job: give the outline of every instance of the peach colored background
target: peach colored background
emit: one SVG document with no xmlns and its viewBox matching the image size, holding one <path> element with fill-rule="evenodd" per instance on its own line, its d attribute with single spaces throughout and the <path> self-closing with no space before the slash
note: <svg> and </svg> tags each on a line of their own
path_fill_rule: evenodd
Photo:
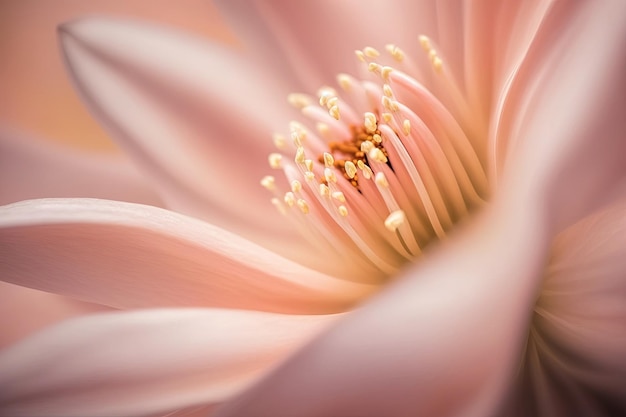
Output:
<svg viewBox="0 0 626 417">
<path fill-rule="evenodd" d="M 111 151 L 115 149 L 102 130 L 82 106 L 64 70 L 57 41 L 56 28 L 59 24 L 84 16 L 95 15 L 121 16 L 145 19 L 180 28 L 192 33 L 226 42 L 233 42 L 232 35 L 220 19 L 209 0 L 187 0 L 174 2 L 167 0 L 0 0 L 0 123 L 66 143 L 85 148 Z"/>
</svg>

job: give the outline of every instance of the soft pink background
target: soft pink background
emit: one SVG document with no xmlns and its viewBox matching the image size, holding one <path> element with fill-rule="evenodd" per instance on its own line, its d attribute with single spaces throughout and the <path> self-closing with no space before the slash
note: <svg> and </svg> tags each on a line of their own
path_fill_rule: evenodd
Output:
<svg viewBox="0 0 626 417">
<path fill-rule="evenodd" d="M 96 15 L 120 16 L 145 19 L 180 28 L 189 32 L 227 42 L 233 42 L 232 34 L 220 20 L 213 5 L 207 0 L 186 0 L 174 2 L 163 0 L 0 0 L 0 91 L 2 96 L 0 100 L 0 123 L 5 124 L 80 147 L 105 150 L 115 150 L 103 131 L 84 109 L 73 89 L 64 70 L 56 35 L 56 27 L 60 24 L 83 16 Z"/>
</svg>

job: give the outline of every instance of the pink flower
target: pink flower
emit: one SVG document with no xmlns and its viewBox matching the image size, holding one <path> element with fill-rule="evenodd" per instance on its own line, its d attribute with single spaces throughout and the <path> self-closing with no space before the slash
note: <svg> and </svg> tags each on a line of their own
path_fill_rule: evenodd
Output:
<svg viewBox="0 0 626 417">
<path fill-rule="evenodd" d="M 2 280 L 118 309 L 143 309 L 94 315 L 64 322 L 13 345 L 0 354 L 0 404 L 3 415 L 122 416 L 163 414 L 178 409 L 224 403 L 217 416 L 357 416 L 615 415 L 626 411 L 626 283 L 623 278 L 626 241 L 624 141 L 626 4 L 622 2 L 393 3 L 225 2 L 222 6 L 248 48 L 236 51 L 143 23 L 101 18 L 74 21 L 60 28 L 61 45 L 74 81 L 90 109 L 147 175 L 150 188 L 130 168 L 42 150 L 30 141 L 3 142 L 3 179 L 35 161 L 41 169 L 2 184 L 5 199 L 16 200 L 41 171 L 58 197 L 24 201 L 0 207 L 0 261 Z M 289 95 L 292 108 L 280 98 L 294 91 L 314 91 L 353 66 L 353 48 L 362 61 L 353 74 L 337 77 L 343 92 L 324 87 L 317 98 Z M 289 133 L 269 139 L 289 125 Z"/>
</svg>

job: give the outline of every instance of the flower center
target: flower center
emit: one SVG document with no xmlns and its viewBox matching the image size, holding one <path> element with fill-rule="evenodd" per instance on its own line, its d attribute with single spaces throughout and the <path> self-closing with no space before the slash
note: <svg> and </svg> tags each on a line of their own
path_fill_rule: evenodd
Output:
<svg viewBox="0 0 626 417">
<path fill-rule="evenodd" d="M 344 93 L 342 98 L 332 87 L 323 87 L 318 92 L 319 101 L 303 94 L 291 94 L 287 99 L 311 122 L 307 125 L 295 121 L 290 123 L 290 141 L 276 133 L 273 141 L 280 152 L 269 154 L 270 167 L 282 171 L 290 189 L 279 186 L 275 176 L 265 176 L 260 183 L 275 194 L 271 202 L 315 244 L 340 254 L 363 273 L 389 277 L 407 262 L 415 260 L 430 243 L 444 238 L 453 226 L 481 204 L 487 193 L 486 174 L 471 139 L 471 126 L 466 125 L 468 106 L 445 65 L 428 38 L 421 36 L 420 41 L 429 62 L 427 69 L 433 79 L 429 86 L 438 88 L 436 95 L 420 81 L 423 68 L 409 60 L 404 52 L 394 45 L 387 45 L 386 49 L 395 66 L 379 64 L 380 53 L 370 46 L 356 53 L 378 82 L 357 79 L 345 74 L 338 75 L 337 80 Z"/>
</svg>

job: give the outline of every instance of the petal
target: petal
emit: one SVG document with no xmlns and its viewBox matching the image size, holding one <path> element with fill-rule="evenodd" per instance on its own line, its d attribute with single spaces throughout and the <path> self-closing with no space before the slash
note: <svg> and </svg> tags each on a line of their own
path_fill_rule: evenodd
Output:
<svg viewBox="0 0 626 417">
<path fill-rule="evenodd" d="M 241 390 L 321 329 L 334 320 L 334 316 L 289 316 L 265 313 L 224 310 L 192 309 L 167 309 L 105 314 L 71 320 L 44 331 L 16 345 L 0 354 L 0 414 L 15 416 L 81 416 L 140 416 L 219 401 Z"/>
<path fill-rule="evenodd" d="M 531 172 L 533 175 L 517 176 L 519 181 L 527 184 L 514 186 L 535 190 L 546 203 L 556 209 L 553 213 L 560 231 L 614 198 L 624 183 L 626 167 L 623 162 L 626 146 L 623 136 L 626 126 L 623 110 L 626 106 L 626 57 L 623 53 L 626 42 L 626 2 L 606 2 L 596 5 L 583 2 L 557 2 L 547 17 L 514 81 L 503 110 L 498 133 L 498 165 L 505 163 L 510 177 L 519 172 Z"/>
<path fill-rule="evenodd" d="M 550 237 L 545 234 L 546 227 L 538 212 L 536 203 L 522 205 L 500 200 L 466 229 L 429 253 L 423 263 L 407 271 L 404 277 L 363 307 L 341 321 L 295 355 L 267 378 L 218 412 L 219 417 L 247 415 L 262 416 L 391 416 L 417 415 L 432 416 L 492 416 L 510 385 L 526 334 L 529 317 L 539 286 Z"/>
<path fill-rule="evenodd" d="M 159 206 L 163 203 L 148 186 L 145 181 L 132 165 L 125 159 L 117 156 L 82 152 L 72 148 L 56 145 L 48 141 L 38 140 L 16 131 L 0 127 L 0 205 L 27 199 L 49 197 L 92 197 L 141 203 Z"/>
<path fill-rule="evenodd" d="M 626 269 L 626 199 L 619 203 L 576 224 L 559 235 L 554 244 L 552 259 L 537 306 L 533 325 L 542 343 L 537 348 L 548 372 L 570 381 L 571 387 L 564 386 L 560 394 L 561 402 L 572 406 L 564 408 L 562 414 L 550 414 L 567 416 L 576 414 L 576 399 L 581 392 L 600 407 L 613 407 L 614 412 L 599 415 L 621 415 L 626 413 L 626 291 L 626 280 L 624 276 Z"/>
<path fill-rule="evenodd" d="M 66 319 L 100 311 L 108 311 L 106 307 L 87 303 L 53 294 L 43 292 L 2 282 L 0 282 L 0 349 L 5 347 L 45 327 Z"/>
<path fill-rule="evenodd" d="M 268 172 L 267 156 L 272 150 L 271 132 L 286 125 L 289 115 L 285 89 L 276 78 L 231 51 L 195 38 L 144 23 L 100 18 L 92 18 L 65 24 L 60 29 L 61 44 L 73 79 L 82 96 L 92 111 L 124 149 L 151 175 L 155 185 L 163 194 L 169 207 L 214 222 L 263 244 L 268 244 L 268 236 L 293 238 L 294 234 L 269 201 L 270 197 L 258 182 Z"/>
<path fill-rule="evenodd" d="M 373 286 L 343 281 L 311 270 L 292 262 L 217 227 L 188 217 L 154 207 L 102 200 L 78 199 L 43 199 L 13 204 L 0 208 L 0 264 L 4 281 L 114 307 L 125 308 L 163 306 L 212 306 L 287 312 L 341 312 L 373 290 Z"/>
<path fill-rule="evenodd" d="M 265 59 L 277 63 L 278 71 L 286 72 L 293 79 L 297 73 L 300 88 L 314 92 L 321 86 L 334 82 L 336 73 L 353 71 L 357 62 L 354 56 L 354 50 L 370 46 L 381 48 L 387 43 L 395 43 L 403 48 L 420 50 L 417 41 L 418 33 L 432 34 L 437 40 L 437 12 L 431 3 L 408 1 L 393 2 L 373 1 L 366 4 L 357 0 L 320 2 L 311 0 L 298 2 L 257 0 L 249 1 L 218 1 L 218 7 L 249 47 L 250 51 L 258 60 Z"/>
</svg>

